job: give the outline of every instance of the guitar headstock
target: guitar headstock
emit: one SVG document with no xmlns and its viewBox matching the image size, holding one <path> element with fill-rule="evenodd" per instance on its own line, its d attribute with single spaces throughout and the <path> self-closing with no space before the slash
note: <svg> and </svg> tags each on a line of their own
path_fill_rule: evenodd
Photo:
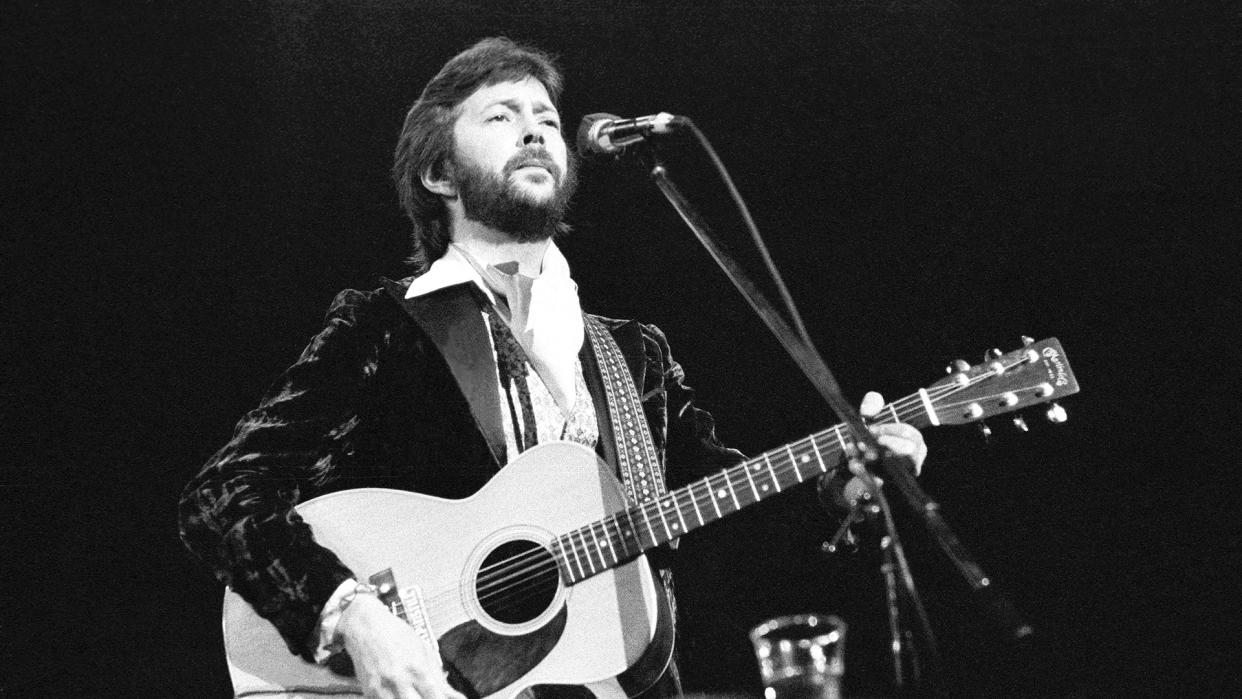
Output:
<svg viewBox="0 0 1242 699">
<path fill-rule="evenodd" d="M 964 424 L 1050 402 L 1078 392 L 1079 388 L 1060 344 L 1054 337 L 1036 342 L 1024 337 L 1024 347 L 1002 355 L 997 349 L 989 352 L 984 363 L 972 366 L 959 359 L 947 369 L 950 375 L 926 388 L 926 397 L 939 424 Z M 1064 410 L 1054 403 L 1048 410 L 1048 418 L 1054 422 L 1062 422 L 1065 418 Z"/>
</svg>

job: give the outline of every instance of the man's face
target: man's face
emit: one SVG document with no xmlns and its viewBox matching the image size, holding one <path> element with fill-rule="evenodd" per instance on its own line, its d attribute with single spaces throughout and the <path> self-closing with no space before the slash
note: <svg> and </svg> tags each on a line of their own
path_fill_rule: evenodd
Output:
<svg viewBox="0 0 1242 699">
<path fill-rule="evenodd" d="M 574 173 L 560 129 L 560 119 L 543 85 L 532 77 L 521 81 L 501 83 L 479 89 L 462 103 L 454 128 L 455 150 L 450 169 L 467 217 L 508 233 L 520 240 L 537 240 L 551 236 L 563 217 L 575 185 Z"/>
</svg>

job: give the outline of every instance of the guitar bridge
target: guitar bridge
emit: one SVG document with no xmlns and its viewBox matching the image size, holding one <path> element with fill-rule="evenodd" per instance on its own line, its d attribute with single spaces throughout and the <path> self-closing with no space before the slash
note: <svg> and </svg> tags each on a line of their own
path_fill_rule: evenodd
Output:
<svg viewBox="0 0 1242 699">
<path fill-rule="evenodd" d="M 407 623 L 434 649 L 439 652 L 437 637 L 432 628 L 420 586 L 413 585 L 403 591 L 399 589 L 391 569 L 386 569 L 370 576 L 369 581 L 378 588 L 379 598 L 388 608 L 390 612 Z"/>
</svg>

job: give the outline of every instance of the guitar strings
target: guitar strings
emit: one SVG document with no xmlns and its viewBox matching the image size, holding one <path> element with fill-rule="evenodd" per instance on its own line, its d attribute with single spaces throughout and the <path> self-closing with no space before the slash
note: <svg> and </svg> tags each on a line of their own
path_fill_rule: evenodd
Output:
<svg viewBox="0 0 1242 699">
<path fill-rule="evenodd" d="M 545 549 L 532 549 L 480 570 L 479 601 L 487 601 L 494 607 L 502 603 L 496 598 L 504 598 L 506 602 L 514 593 L 525 596 L 523 588 L 533 574 L 546 574 L 556 567 L 555 555 Z M 575 534 L 585 542 L 585 536 L 581 528 L 558 538 L 570 542 L 568 547 L 562 546 L 562 555 L 569 564 L 569 555 L 565 550 L 576 555 L 578 572 L 585 574 L 587 567 L 593 574 L 597 570 L 588 548 L 582 547 L 572 540 Z M 754 466 L 762 457 L 770 465 L 773 471 L 780 470 L 783 475 L 788 475 L 791 469 L 800 473 L 796 461 L 789 461 L 782 455 L 770 452 L 744 463 L 746 467 Z M 750 469 L 738 466 L 702 480 L 702 486 L 712 485 L 711 492 L 717 490 L 713 481 L 720 480 L 736 495 L 734 487 L 739 472 L 744 473 Z M 921 399 L 906 398 L 901 406 L 896 402 L 885 407 L 894 415 L 877 418 L 876 422 L 887 422 L 894 419 L 898 421 L 911 414 L 908 409 L 921 403 Z M 653 545 L 660 540 L 650 522 L 651 505 L 656 505 L 656 513 L 667 529 L 668 525 L 660 508 L 660 502 L 655 502 L 635 508 L 643 513 Z M 839 426 L 787 446 L 792 453 L 794 448 L 803 449 L 814 442 L 814 438 L 832 432 L 839 432 Z M 694 489 L 701 484 L 693 484 L 683 489 L 695 505 L 700 502 L 699 495 Z M 598 525 L 607 533 L 607 520 L 617 520 L 615 515 L 602 522 L 590 524 L 591 537 L 598 540 L 595 529 Z M 684 507 L 680 491 L 675 491 L 671 500 L 680 507 Z M 953 386 L 937 392 L 947 395 L 960 387 Z M 777 456 L 777 463 L 772 463 L 772 454 Z M 517 563 L 527 564 L 515 570 Z M 835 443 L 831 446 L 834 452 L 839 445 Z M 609 567 L 600 554 L 605 568 Z M 616 513 L 629 515 L 631 511 Z M 583 566 L 581 559 L 586 559 L 587 563 Z M 750 505 L 749 496 L 744 496 Z M 747 482 L 751 481 L 748 475 Z"/>
<path fill-rule="evenodd" d="M 545 549 L 540 548 L 521 553 L 480 570 L 479 601 L 487 601 L 492 608 L 501 608 L 506 604 L 511 604 L 531 594 L 526 584 L 533 575 L 546 575 L 557 568 L 555 554 Z M 734 482 L 738 473 L 745 473 L 762 458 L 774 472 L 778 470 L 785 476 L 792 469 L 802 475 L 795 460 L 787 460 L 783 454 L 767 452 L 762 455 L 723 472 L 703 479 L 702 486 L 712 485 L 713 480 L 721 480 L 735 495 Z M 917 406 L 921 408 L 921 398 L 906 398 L 884 407 L 893 415 L 878 417 L 874 422 L 881 423 L 900 420 L 914 414 L 907 409 Z M 578 558 L 586 560 L 592 574 L 597 572 L 589 548 L 583 547 L 572 541 L 575 534 L 585 542 L 584 527 L 557 538 L 561 540 L 569 539 L 569 550 Z M 656 512 L 667 531 L 668 523 L 660 509 L 660 502 L 646 504 L 639 507 L 648 525 L 648 531 L 654 545 L 660 540 L 650 522 L 651 505 L 656 505 Z M 840 438 L 840 425 L 786 446 L 791 453 L 795 448 L 802 450 L 809 444 L 814 448 L 814 439 L 835 431 Z M 959 390 L 963 387 L 952 384 L 936 390 L 936 400 Z M 617 520 L 616 515 L 589 526 L 592 538 L 598 540 L 595 529 L 599 525 L 607 535 L 607 520 Z M 692 484 L 683 489 L 694 505 L 700 502 L 699 495 L 694 489 L 700 484 Z M 680 508 L 684 507 L 680 491 L 675 491 L 671 499 Z M 577 566 L 579 572 L 585 574 L 586 570 L 579 559 Z M 562 556 L 569 562 L 568 554 L 564 552 L 566 547 L 562 546 Z M 601 553 L 600 560 L 606 570 L 608 566 Z M 527 564 L 515 570 L 514 566 L 520 563 Z M 772 455 L 777 457 L 777 463 L 772 462 Z M 747 474 L 747 483 L 754 482 Z M 751 504 L 749 496 L 743 495 L 748 500 L 747 505 Z M 631 511 L 615 513 L 629 515 Z M 618 559 L 614 550 L 614 565 Z M 840 444 L 833 444 L 833 452 Z"/>
<path fill-rule="evenodd" d="M 842 426 L 839 425 L 744 462 L 748 469 L 731 468 L 684 488 L 684 497 L 680 490 L 672 492 L 662 505 L 657 502 L 618 512 L 585 528 L 572 531 L 554 541 L 568 540 L 570 545 L 560 547 L 571 575 L 575 566 L 583 578 L 598 572 L 584 529 L 588 530 L 592 540 L 605 542 L 597 555 L 603 568 L 607 569 L 643 552 L 642 545 L 634 553 L 625 538 L 610 535 L 610 531 L 616 531 L 622 515 L 632 524 L 625 531 L 634 531 L 632 514 L 635 508 L 642 513 L 653 546 L 662 543 L 656 529 L 651 523 L 652 504 L 659 519 L 667 530 L 678 527 L 668 525 L 663 510 L 671 506 L 681 523 L 678 536 L 696 527 L 688 525 L 682 513 L 688 504 L 695 508 L 699 527 L 724 516 L 722 511 L 713 519 L 710 514 L 719 509 L 710 494 L 705 496 L 713 507 L 698 507 L 705 501 L 696 490 L 711 485 L 710 491 L 715 492 L 719 485 L 711 483 L 717 479 L 736 496 L 735 487 L 740 487 L 746 500 L 745 507 L 765 497 L 753 490 L 754 479 L 750 476 L 751 468 L 757 468 L 754 473 L 763 474 L 759 461 L 765 462 L 773 475 L 789 475 L 791 465 L 801 476 L 801 470 L 795 462 L 809 463 L 810 457 L 805 450 L 808 445 L 818 461 L 822 461 L 822 449 L 815 444 L 816 439 L 833 432 L 838 441 L 831 444 L 832 458 L 840 445 Z M 525 585 L 530 577 L 548 574 L 557 567 L 554 552 L 540 546 L 489 564 L 480 571 L 479 599 L 484 600 L 504 594 L 511 587 Z M 876 418 L 875 422 L 882 424 L 903 419 L 921 411 L 921 399 L 905 398 L 884 407 L 891 415 Z M 929 392 L 929 397 L 937 401 L 962 387 L 954 386 Z M 784 452 L 793 453 L 795 449 L 802 451 L 801 458 L 790 462 Z M 746 493 L 745 485 L 749 485 L 759 498 L 752 501 Z M 612 564 L 608 563 L 602 552 L 612 549 Z M 617 556 L 615 543 L 622 545 L 623 555 Z M 431 596 L 437 600 L 452 591 L 447 591 Z M 745 484 L 737 476 L 739 471 L 747 476 Z M 581 545 L 572 540 L 576 536 L 583 541 Z M 708 519 L 701 516 L 704 509 L 709 513 Z M 665 531 L 667 538 L 675 538 L 670 531 Z M 920 408 L 911 413 L 910 407 Z M 733 506 L 730 513 L 740 508 Z M 967 401 L 953 405 L 966 405 Z"/>
<path fill-rule="evenodd" d="M 678 536 L 690 529 L 681 513 L 687 504 L 694 505 L 700 527 L 727 514 L 721 510 L 715 518 L 705 519 L 701 512 L 718 512 L 716 490 L 722 484 L 737 499 L 735 486 L 741 486 L 746 503 L 728 507 L 731 513 L 763 499 L 762 494 L 753 500 L 745 492 L 745 485 L 755 486 L 749 470 L 762 461 L 772 473 L 787 476 L 792 471 L 802 476 L 796 456 L 800 456 L 802 463 L 809 463 L 811 455 L 822 462 L 825 449 L 816 444 L 816 439 L 828 437 L 830 433 L 837 439 L 827 451 L 835 452 L 842 446 L 842 425 L 837 425 L 759 456 L 679 489 L 668 497 L 616 512 L 604 519 L 557 537 L 551 544 L 554 548 L 559 543 L 567 572 L 573 577 L 575 567 L 582 579 L 633 557 L 624 538 L 609 534 L 618 530 L 620 516 L 625 516 L 632 526 L 635 511 L 643 515 L 652 545 L 644 547 L 638 535 L 638 553 L 663 543 L 651 523 L 651 515 L 655 514 L 666 529 L 667 539 L 675 538 L 663 511 L 671 504 L 682 523 Z M 508 608 L 537 592 L 538 587 L 527 585 L 536 577 L 546 577 L 560 570 L 556 551 L 538 546 L 480 568 L 476 597 L 493 609 Z M 872 424 L 899 422 L 926 410 L 922 397 L 917 393 L 884 406 L 874 419 Z M 928 398 L 933 403 L 1021 364 L 1023 360 L 997 371 L 984 372 L 962 384 L 950 383 L 927 390 Z M 458 592 L 451 589 L 443 589 L 427 597 L 428 601 L 440 601 Z M 597 544 L 599 566 L 592 558 L 591 548 L 586 542 L 587 532 Z M 979 401 L 975 399 L 941 406 L 941 410 Z M 613 563 L 609 565 L 602 552 L 611 548 Z M 616 542 L 623 546 L 623 557 L 616 553 Z M 601 545 L 597 527 L 607 543 Z M 582 546 L 573 540 L 575 536 L 584 541 Z M 704 503 L 711 504 L 710 509 L 698 507 Z M 706 490 L 704 499 L 697 490 Z M 736 476 L 745 474 L 744 483 Z"/>
</svg>

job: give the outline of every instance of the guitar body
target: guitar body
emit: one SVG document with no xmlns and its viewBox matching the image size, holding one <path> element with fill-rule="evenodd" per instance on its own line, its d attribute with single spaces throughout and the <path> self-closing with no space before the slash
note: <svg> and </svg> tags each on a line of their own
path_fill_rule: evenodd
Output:
<svg viewBox="0 0 1242 699">
<path fill-rule="evenodd" d="M 549 547 L 554 538 L 626 508 L 620 485 L 594 453 L 578 444 L 557 442 L 534 447 L 502 470 L 480 491 L 467 499 L 452 501 L 404 491 L 371 488 L 341 491 L 307 501 L 296 508 L 313 529 L 317 541 L 333 551 L 360 577 L 390 571 L 406 612 L 419 608 L 453 677 L 467 695 L 506 698 L 543 684 L 591 685 L 597 695 L 634 696 L 651 686 L 667 667 L 672 651 L 672 625 L 663 591 L 643 556 L 568 586 L 562 580 Z M 291 655 L 276 630 L 237 595 L 228 590 L 224 605 L 225 648 L 235 692 L 238 697 L 361 696 L 356 681 Z"/>
</svg>

